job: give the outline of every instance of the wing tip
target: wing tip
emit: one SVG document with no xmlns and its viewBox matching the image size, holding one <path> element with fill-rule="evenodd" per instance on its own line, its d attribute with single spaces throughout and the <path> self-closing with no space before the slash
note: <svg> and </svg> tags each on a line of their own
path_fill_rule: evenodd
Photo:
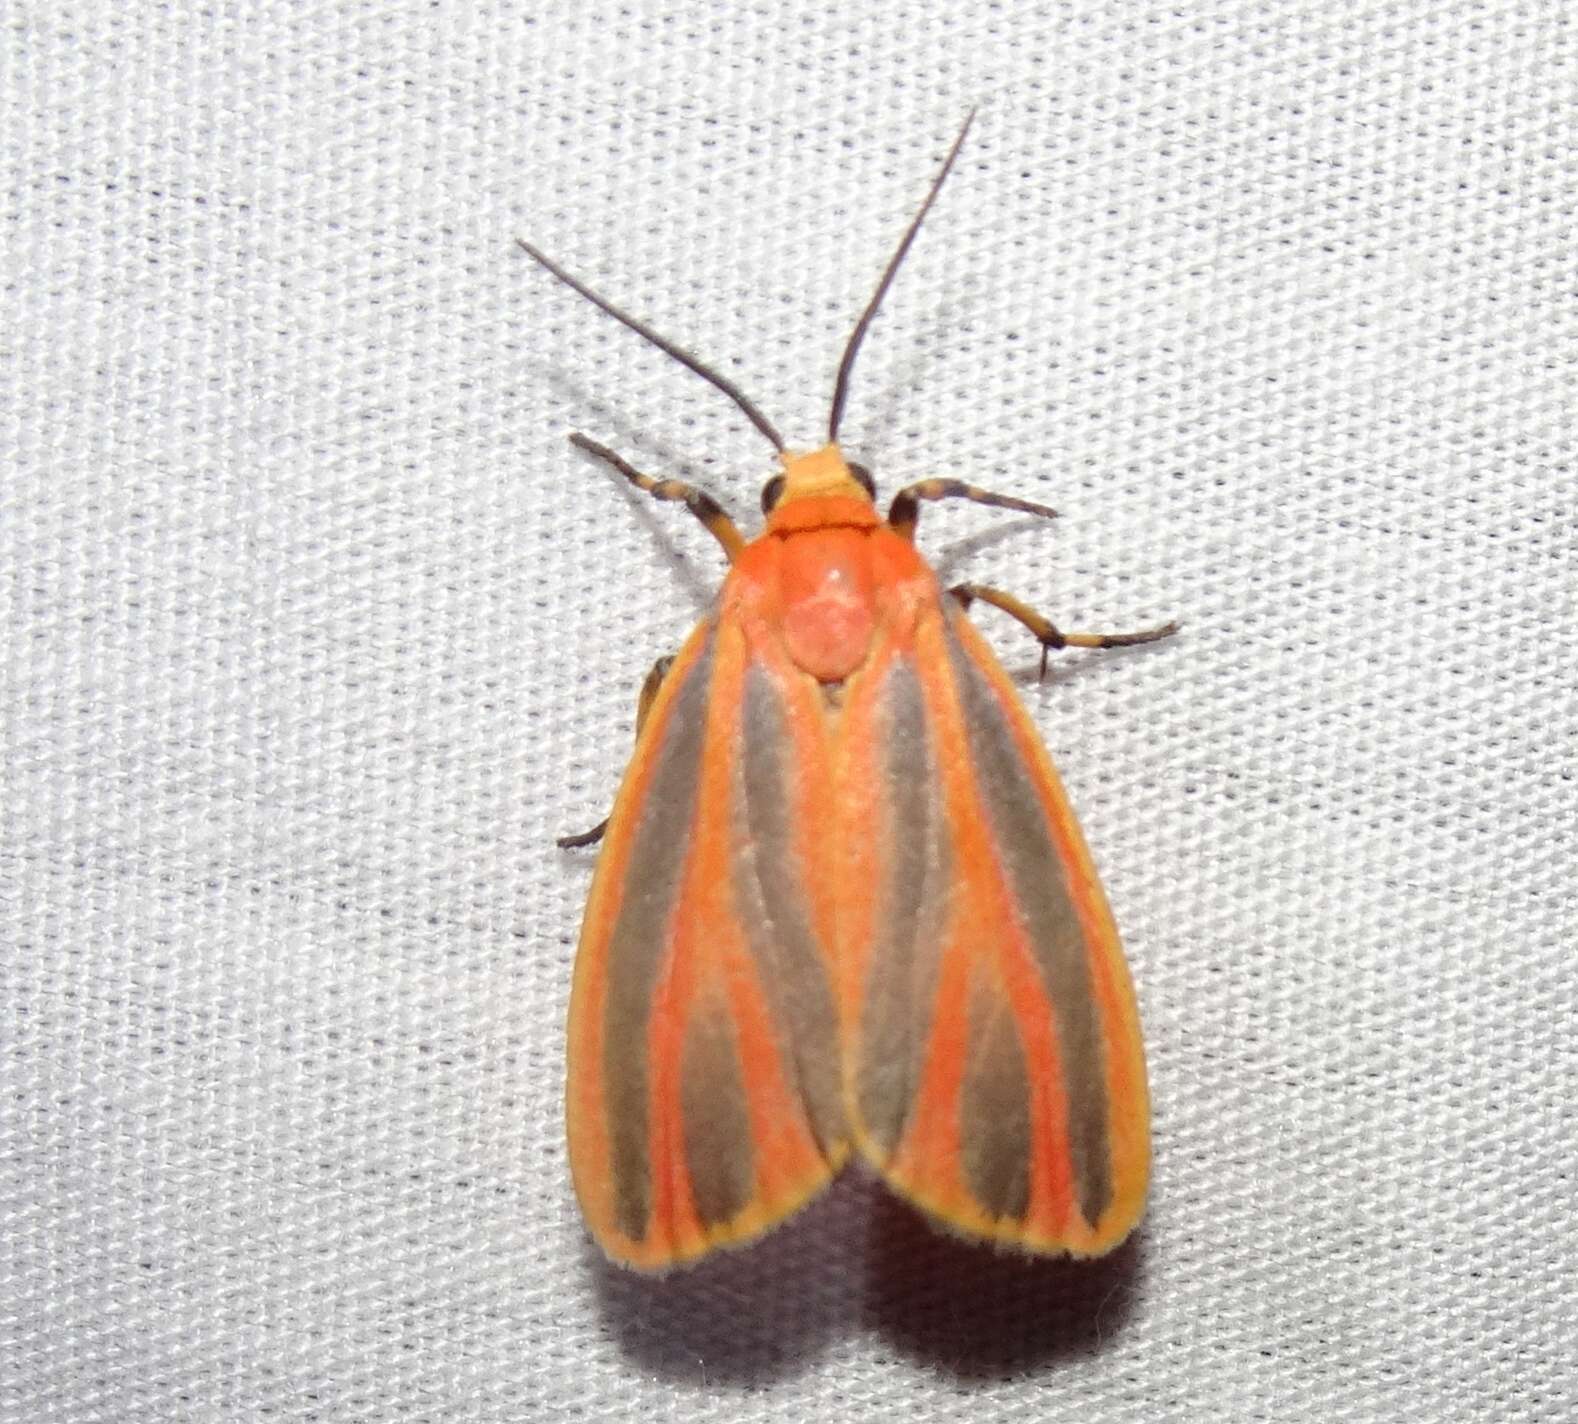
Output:
<svg viewBox="0 0 1578 1424">
<path fill-rule="evenodd" d="M 971 1245 L 989 1248 L 1003 1255 L 1032 1260 L 1093 1260 L 1108 1256 L 1131 1237 L 1144 1215 L 1144 1201 L 1120 1211 L 1116 1205 L 1108 1210 L 1096 1227 L 1076 1234 L 1062 1232 L 1052 1233 L 1033 1230 L 1020 1221 L 946 1204 L 911 1185 L 885 1175 L 886 1185 L 938 1233 Z"/>
<path fill-rule="evenodd" d="M 879 1147 L 856 1121 L 852 1139 L 859 1157 L 877 1174 L 889 1190 L 941 1234 L 967 1244 L 989 1248 L 1003 1254 L 1031 1260 L 1094 1260 L 1110 1255 L 1131 1237 L 1143 1218 L 1148 1201 L 1149 1167 L 1138 1180 L 1118 1186 L 1096 1225 L 1073 1231 L 1048 1232 L 1034 1229 L 1021 1219 L 990 1215 L 962 1198 L 952 1201 L 892 1165 L 892 1154 Z"/>
<path fill-rule="evenodd" d="M 636 1242 L 617 1230 L 601 1230 L 582 1206 L 590 1233 L 608 1261 L 614 1265 L 653 1278 L 696 1265 L 715 1254 L 748 1248 L 821 1196 L 849 1159 L 852 1151 L 846 1142 L 824 1160 L 822 1171 L 778 1194 L 769 1205 L 757 1199 L 724 1223 L 684 1234 L 683 1240 L 670 1242 L 660 1232 Z"/>
</svg>

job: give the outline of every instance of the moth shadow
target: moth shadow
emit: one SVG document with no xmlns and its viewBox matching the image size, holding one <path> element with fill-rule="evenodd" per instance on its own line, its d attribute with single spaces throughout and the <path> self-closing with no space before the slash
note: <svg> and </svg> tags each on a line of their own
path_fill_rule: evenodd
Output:
<svg viewBox="0 0 1578 1424">
<path fill-rule="evenodd" d="M 1109 1256 L 1089 1261 L 1027 1258 L 937 1233 L 900 1201 L 885 1196 L 876 1206 L 868 1284 L 868 1308 L 874 1327 L 907 1356 L 962 1381 L 998 1381 L 1098 1353 L 1105 1342 L 1123 1329 L 1143 1288 L 1145 1243 L 1142 1229 Z"/>
<path fill-rule="evenodd" d="M 1050 527 L 1058 522 L 1035 516 L 1022 516 L 996 520 L 988 527 L 974 534 L 953 540 L 944 547 L 932 565 L 944 588 L 955 582 L 958 569 L 976 555 L 1009 540 L 1034 533 L 1045 534 L 1055 531 Z"/>
<path fill-rule="evenodd" d="M 542 368 L 542 379 L 575 407 L 588 413 L 585 421 L 573 428 L 605 443 L 644 472 L 659 478 L 677 478 L 700 486 L 732 513 L 732 500 L 711 485 L 709 474 L 671 445 L 650 436 L 618 410 L 554 369 Z M 673 574 L 700 613 L 711 604 L 722 575 L 721 562 L 704 573 L 682 547 L 675 530 L 694 523 L 677 504 L 665 508 L 647 494 L 631 486 L 622 476 L 591 454 L 577 450 L 571 451 L 577 469 L 594 478 L 604 478 L 617 489 L 638 522 L 650 533 Z M 567 446 L 571 427 L 564 431 Z"/>
<path fill-rule="evenodd" d="M 868 1330 L 917 1363 L 966 1383 L 1000 1381 L 1096 1352 L 1123 1327 L 1141 1290 L 1144 1241 L 1138 1234 L 1112 1255 L 1097 1261 L 1038 1260 L 1011 1255 L 939 1233 L 859 1169 L 843 1176 L 823 1196 L 760 1241 L 659 1276 L 638 1274 L 610 1264 L 588 1243 L 588 1263 L 608 1330 L 633 1365 L 670 1381 L 751 1390 L 804 1370 L 836 1342 Z"/>
<path fill-rule="evenodd" d="M 796 1372 L 852 1327 L 857 1318 L 858 1274 L 849 1268 L 858 1255 L 831 1245 L 846 1240 L 855 1206 L 842 1181 L 763 1239 L 744 1247 L 722 1251 L 694 1265 L 659 1275 L 642 1275 L 610 1264 L 590 1245 L 591 1266 L 604 1320 L 624 1353 L 640 1367 L 668 1380 L 749 1389 Z"/>
</svg>

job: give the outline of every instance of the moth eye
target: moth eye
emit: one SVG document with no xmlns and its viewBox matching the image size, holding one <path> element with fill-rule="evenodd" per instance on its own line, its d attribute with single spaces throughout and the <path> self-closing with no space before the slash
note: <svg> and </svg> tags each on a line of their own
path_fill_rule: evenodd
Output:
<svg viewBox="0 0 1578 1424">
<path fill-rule="evenodd" d="M 783 475 L 777 475 L 770 479 L 763 488 L 761 496 L 762 513 L 766 514 L 771 512 L 783 494 L 785 479 Z"/>
<path fill-rule="evenodd" d="M 874 480 L 867 468 L 857 462 L 849 461 L 847 467 L 852 475 L 862 486 L 870 498 L 875 499 L 876 491 Z"/>
</svg>

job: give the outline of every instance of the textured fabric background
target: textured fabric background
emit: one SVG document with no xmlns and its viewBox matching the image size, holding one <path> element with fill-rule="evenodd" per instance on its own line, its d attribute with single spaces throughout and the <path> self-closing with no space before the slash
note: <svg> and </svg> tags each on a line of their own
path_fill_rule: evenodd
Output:
<svg viewBox="0 0 1578 1424">
<path fill-rule="evenodd" d="M 1563 0 L 1229 0 L 1197 11 L 1140 0 L 699 4 L 18 4 L 0 38 L 4 396 L 0 440 L 0 1415 L 5 1421 L 302 1420 L 1571 1419 L 1578 1408 L 1572 831 L 1578 760 L 1574 391 L 1578 386 L 1578 26 Z M 720 397 L 537 272 L 511 244 L 521 233 L 739 378 L 795 440 L 818 437 L 839 346 L 969 105 L 979 126 L 865 350 L 845 439 L 886 486 L 943 472 L 1057 504 L 1055 527 L 964 506 L 927 510 L 921 543 L 948 573 L 1012 587 L 1074 629 L 1186 620 L 1183 637 L 1134 654 L 1067 654 L 1039 688 L 1027 639 L 983 610 L 1068 780 L 1126 934 L 1152 1053 L 1158 1177 L 1145 1230 L 1114 1262 L 1028 1267 L 941 1240 L 857 1178 L 758 1248 L 656 1283 L 603 1267 L 577 1221 L 561 1137 L 563 1013 L 590 859 L 552 844 L 604 813 L 628 750 L 636 684 L 703 608 L 720 575 L 714 545 L 683 513 L 640 500 L 565 444 L 579 428 L 752 514 L 771 452 Z"/>
</svg>

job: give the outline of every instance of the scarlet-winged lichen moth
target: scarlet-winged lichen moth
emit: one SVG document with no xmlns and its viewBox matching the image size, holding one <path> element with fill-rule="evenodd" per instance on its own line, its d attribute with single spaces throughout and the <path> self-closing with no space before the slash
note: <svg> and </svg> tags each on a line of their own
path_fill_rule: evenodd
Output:
<svg viewBox="0 0 1578 1424">
<path fill-rule="evenodd" d="M 567 1109 L 571 1172 L 589 1228 L 614 1261 L 655 1271 L 755 1237 L 804 1204 L 856 1153 L 903 1197 L 953 1232 L 1031 1253 L 1099 1256 L 1123 1241 L 1142 1213 L 1149 1173 L 1148 1091 L 1135 999 L 1112 916 L 1061 784 L 1011 681 L 964 613 L 978 599 L 1017 618 L 1049 650 L 1143 644 L 1174 633 L 1176 624 L 1122 635 L 1066 634 L 1008 593 L 969 583 L 944 591 L 914 544 L 920 501 L 956 498 L 1051 518 L 1051 508 L 948 479 L 927 479 L 899 490 L 882 520 L 869 473 L 843 456 L 836 439 L 854 360 L 871 320 L 963 145 L 968 119 L 847 343 L 837 378 L 825 446 L 797 453 L 733 383 L 595 293 L 523 240 L 519 245 L 552 274 L 723 391 L 776 448 L 782 469 L 763 489 L 764 531 L 748 543 L 716 501 L 691 484 L 648 476 L 583 434 L 570 439 L 657 499 L 683 502 L 720 543 L 731 565 L 714 606 L 673 658 L 658 661 L 640 692 L 635 752 L 608 821 L 564 845 L 603 840 L 578 949 L 569 1021 Z"/>
</svg>

